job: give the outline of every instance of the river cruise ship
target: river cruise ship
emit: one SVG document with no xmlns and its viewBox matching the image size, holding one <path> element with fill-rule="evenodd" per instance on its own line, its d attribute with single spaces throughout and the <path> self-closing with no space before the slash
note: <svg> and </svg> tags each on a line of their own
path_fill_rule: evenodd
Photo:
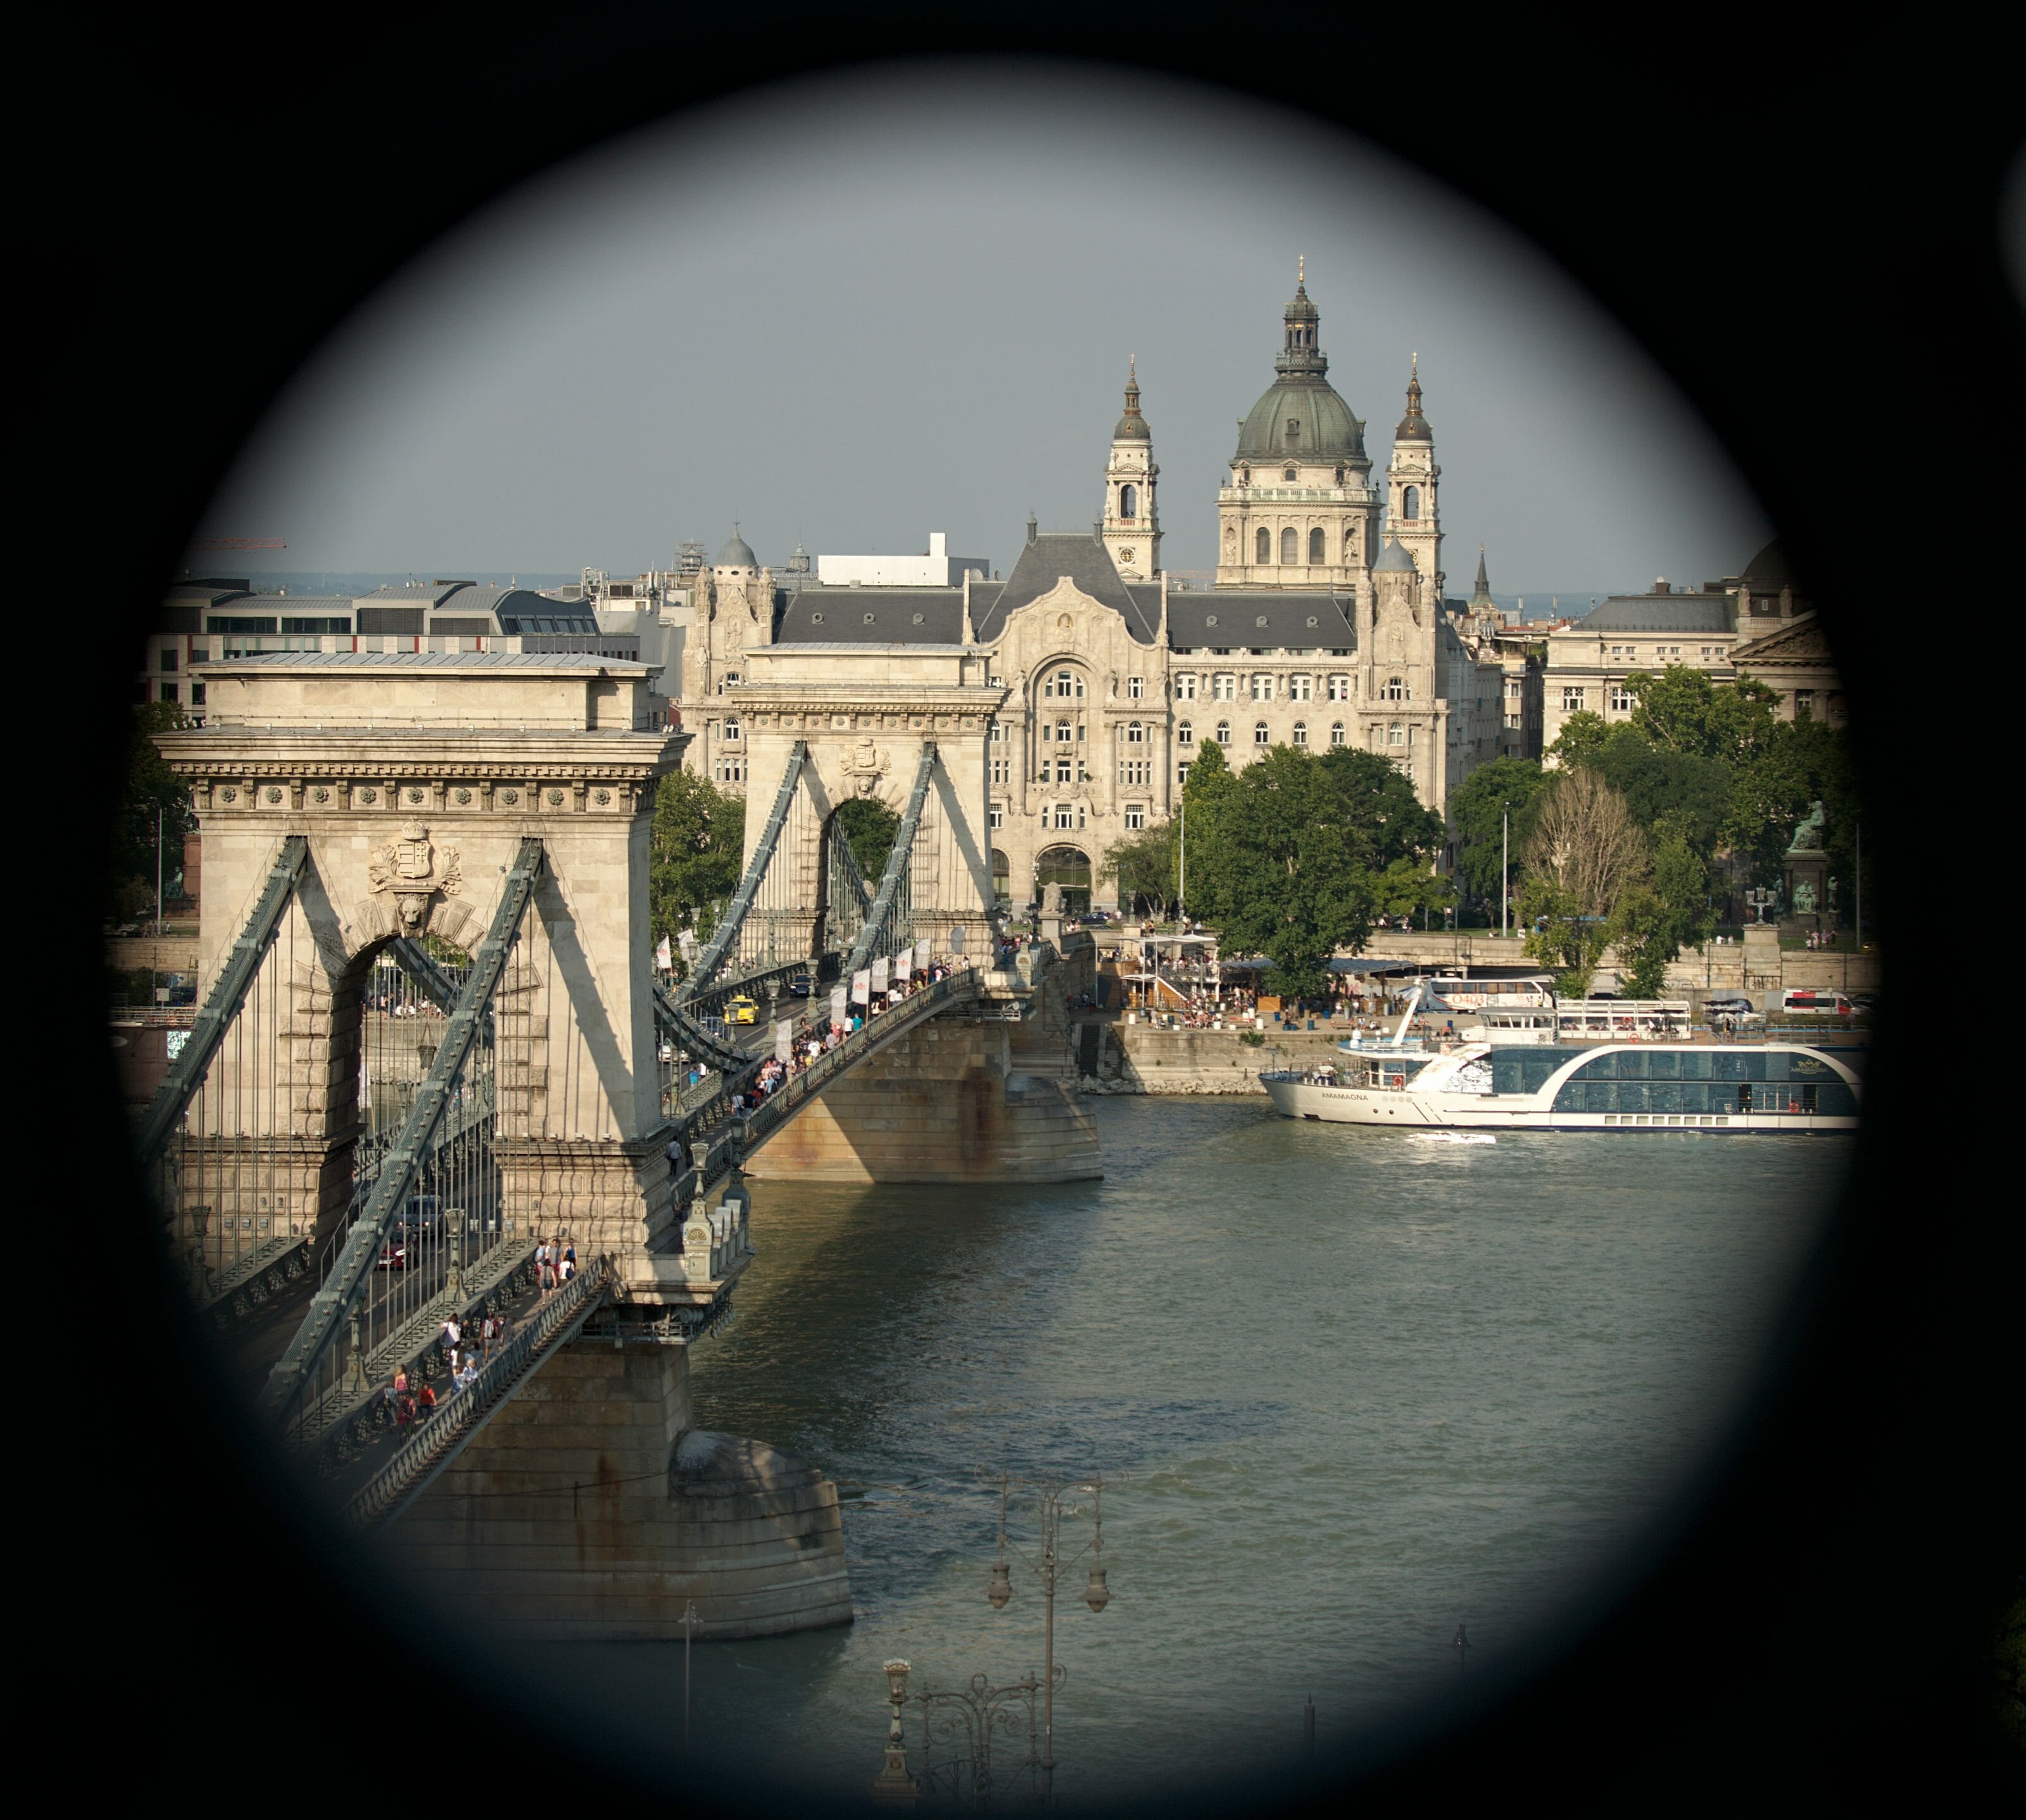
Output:
<svg viewBox="0 0 2026 1820">
<path fill-rule="evenodd" d="M 1545 1008 L 1488 1007 L 1475 1019 L 1460 1026 L 1457 1033 L 1461 1040 L 1501 1044 L 1550 1045 L 1589 1041 L 1681 1041 L 1688 1036 L 1691 1010 L 1686 1000 L 1551 1000 Z"/>
<path fill-rule="evenodd" d="M 1858 1074 L 1839 1056 L 1805 1045 L 1756 1043 L 1748 1045 L 1605 1042 L 1541 1046 L 1464 1043 L 1444 1053 L 1410 1044 L 1383 1044 L 1340 1053 L 1339 1062 L 1305 1070 L 1272 1070 L 1259 1077 L 1278 1111 L 1293 1118 L 1419 1129 L 1676 1131 L 1733 1133 L 1843 1132 L 1857 1128 L 1862 1088 Z"/>
</svg>

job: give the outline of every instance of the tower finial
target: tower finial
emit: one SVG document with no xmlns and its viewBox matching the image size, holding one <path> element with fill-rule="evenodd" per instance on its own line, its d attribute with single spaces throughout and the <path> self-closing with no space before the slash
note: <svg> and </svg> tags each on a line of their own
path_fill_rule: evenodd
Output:
<svg viewBox="0 0 2026 1820">
<path fill-rule="evenodd" d="M 1298 255 L 1298 286 L 1305 282 L 1305 255 Z"/>
</svg>

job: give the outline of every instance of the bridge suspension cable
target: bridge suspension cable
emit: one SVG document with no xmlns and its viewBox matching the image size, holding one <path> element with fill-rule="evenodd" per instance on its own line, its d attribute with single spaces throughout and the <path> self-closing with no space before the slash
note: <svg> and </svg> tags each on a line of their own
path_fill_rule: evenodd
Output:
<svg viewBox="0 0 2026 1820">
<path fill-rule="evenodd" d="M 678 1004 L 711 983 L 739 944 L 746 924 L 760 897 L 783 832 L 802 794 L 801 783 L 808 755 L 807 742 L 798 739 L 794 744 L 772 810 L 735 895 L 686 979 L 674 996 Z"/>
<path fill-rule="evenodd" d="M 937 746 L 934 741 L 924 741 L 915 779 L 877 892 L 843 966 L 847 978 L 865 967 L 875 950 L 898 946 L 902 933 L 912 934 L 912 877 L 917 862 L 915 847 L 937 761 Z"/>
<path fill-rule="evenodd" d="M 285 837 L 247 922 L 234 942 L 178 1056 L 143 1118 L 138 1145 L 144 1166 L 158 1162 L 171 1133 L 183 1118 L 256 980 L 308 864 L 309 843 L 302 834 Z"/>
<path fill-rule="evenodd" d="M 541 842 L 526 836 L 504 880 L 501 897 L 406 1118 L 370 1182 L 361 1182 L 308 1313 L 268 1379 L 263 1402 L 271 1414 L 303 1425 L 317 1406 L 368 1393 L 367 1358 L 401 1341 L 409 1328 L 426 1329 L 464 1294 L 462 1251 L 473 1209 L 461 1206 L 454 1221 L 440 1195 L 425 1195 L 411 1206 L 410 1195 L 427 1170 L 449 1160 L 456 1186 L 479 1203 L 481 1239 L 499 1236 L 497 1166 L 491 1155 L 489 1123 L 481 1110 L 488 1091 L 498 1102 L 493 1044 L 481 1041 L 485 1020 L 544 861 Z M 431 1272 L 411 1280 L 407 1247 L 411 1242 L 437 1251 L 450 1240 L 443 1287 L 432 1294 Z M 367 1294 L 383 1263 L 395 1266 L 401 1280 L 396 1291 Z M 441 1154 L 465 1140 L 465 1153 Z M 396 1262 L 390 1248 L 398 1238 L 403 1253 Z"/>
</svg>

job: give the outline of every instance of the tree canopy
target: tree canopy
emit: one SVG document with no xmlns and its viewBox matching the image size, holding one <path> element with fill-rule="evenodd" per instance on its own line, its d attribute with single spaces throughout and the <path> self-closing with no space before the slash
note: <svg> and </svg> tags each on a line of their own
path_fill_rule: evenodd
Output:
<svg viewBox="0 0 2026 1820">
<path fill-rule="evenodd" d="M 187 783 L 164 761 L 153 735 L 190 724 L 176 702 L 157 702 L 135 705 L 129 730 L 127 765 L 114 820 L 110 869 L 114 907 L 121 915 L 136 916 L 154 904 L 159 836 L 161 873 L 165 884 L 181 872 L 183 838 L 198 825 Z"/>
<path fill-rule="evenodd" d="M 1338 748 L 1321 759 L 1305 750 L 1276 745 L 1236 774 L 1212 744 L 1192 765 L 1184 794 L 1187 816 L 1188 911 L 1217 922 L 1228 946 L 1264 955 L 1273 963 L 1273 984 L 1289 997 L 1321 993 L 1326 987 L 1325 960 L 1339 948 L 1361 948 L 1378 914 L 1405 912 L 1446 901 L 1447 886 L 1431 872 L 1445 835 L 1441 820 L 1423 808 L 1399 770 L 1377 755 Z"/>
<path fill-rule="evenodd" d="M 694 914 L 701 931 L 707 928 L 709 913 L 731 897 L 738 886 L 744 840 L 745 801 L 695 773 L 678 770 L 663 777 L 658 788 L 650 834 L 649 876 L 650 934 L 654 939 L 678 934 Z"/>
<path fill-rule="evenodd" d="M 1501 867 L 1509 851 L 1511 878 L 1516 882 L 1538 807 L 1549 778 L 1538 761 L 1504 756 L 1491 761 L 1470 773 L 1450 798 L 1450 812 L 1460 843 L 1459 868 L 1465 886 L 1476 901 L 1497 903 Z"/>
<path fill-rule="evenodd" d="M 1171 820 L 1124 835 L 1107 851 L 1098 871 L 1100 879 L 1116 882 L 1122 908 L 1144 902 L 1156 918 L 1163 917 L 1175 899 L 1177 823 Z"/>
<path fill-rule="evenodd" d="M 900 827 L 900 815 L 872 798 L 853 798 L 840 804 L 835 812 L 837 822 L 844 832 L 853 859 L 866 882 L 875 890 L 882 875 Z"/>
</svg>

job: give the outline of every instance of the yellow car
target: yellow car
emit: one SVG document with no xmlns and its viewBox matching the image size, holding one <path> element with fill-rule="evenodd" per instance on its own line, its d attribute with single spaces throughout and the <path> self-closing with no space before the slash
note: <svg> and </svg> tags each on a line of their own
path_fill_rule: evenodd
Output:
<svg viewBox="0 0 2026 1820">
<path fill-rule="evenodd" d="M 749 997 L 741 996 L 733 997 L 726 1003 L 724 1014 L 728 1022 L 738 1025 L 752 1026 L 757 1022 L 758 1010 L 757 1002 Z"/>
</svg>

